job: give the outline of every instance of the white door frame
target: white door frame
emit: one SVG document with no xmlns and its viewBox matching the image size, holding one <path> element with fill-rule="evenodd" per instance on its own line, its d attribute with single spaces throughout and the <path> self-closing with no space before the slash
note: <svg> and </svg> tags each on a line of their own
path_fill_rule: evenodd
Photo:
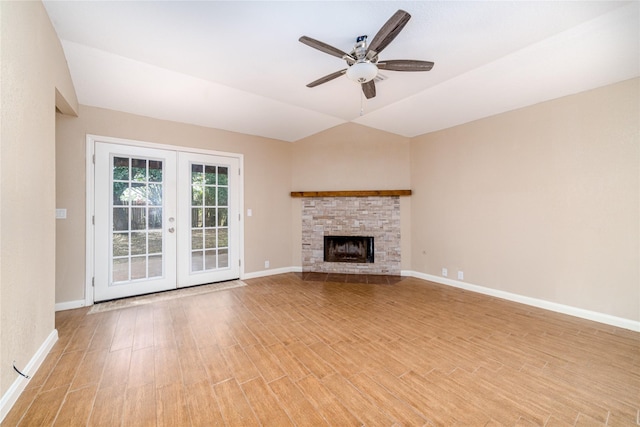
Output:
<svg viewBox="0 0 640 427">
<path fill-rule="evenodd" d="M 239 227 L 239 237 L 240 279 L 244 279 L 244 215 L 244 191 L 243 154 L 217 151 L 172 145 L 154 143 L 150 142 L 86 134 L 86 165 L 85 169 L 86 177 L 86 221 L 85 233 L 86 237 L 85 264 L 85 306 L 94 305 L 94 290 L 93 286 L 95 269 L 94 260 L 94 247 L 95 241 L 94 232 L 95 178 L 95 168 L 94 159 L 96 142 L 101 142 L 167 150 L 226 157 L 238 159 L 240 170 L 240 178 L 238 184 L 238 200 L 240 216 Z"/>
</svg>

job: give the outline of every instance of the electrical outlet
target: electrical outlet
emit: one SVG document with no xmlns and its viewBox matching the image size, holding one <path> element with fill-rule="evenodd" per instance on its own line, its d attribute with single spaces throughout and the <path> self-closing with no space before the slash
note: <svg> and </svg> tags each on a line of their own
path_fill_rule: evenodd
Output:
<svg viewBox="0 0 640 427">
<path fill-rule="evenodd" d="M 270 268 L 270 262 L 271 261 L 267 260 L 264 263 L 264 268 L 266 269 Z"/>
<path fill-rule="evenodd" d="M 463 271 L 459 271 L 458 270 L 457 275 L 458 280 L 464 280 L 464 275 Z"/>
<path fill-rule="evenodd" d="M 448 276 L 448 272 L 447 268 L 442 268 L 442 276 L 446 277 Z"/>
</svg>

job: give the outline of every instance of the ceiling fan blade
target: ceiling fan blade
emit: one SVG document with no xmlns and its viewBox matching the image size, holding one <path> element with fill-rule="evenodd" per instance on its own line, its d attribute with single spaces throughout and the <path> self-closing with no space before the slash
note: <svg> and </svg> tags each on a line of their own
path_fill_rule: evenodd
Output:
<svg viewBox="0 0 640 427">
<path fill-rule="evenodd" d="M 428 71 L 432 69 L 435 63 L 429 61 L 413 60 L 390 60 L 386 61 L 382 61 L 375 64 L 379 69 L 395 71 Z"/>
<path fill-rule="evenodd" d="M 391 43 L 408 22 L 411 17 L 409 13 L 403 10 L 398 10 L 383 26 L 374 37 L 368 47 L 367 58 L 372 59 Z"/>
<path fill-rule="evenodd" d="M 346 56 L 351 57 L 347 53 L 339 49 L 317 40 L 306 36 L 299 37 L 300 42 L 323 52 L 337 57 L 342 58 L 346 55 Z"/>
<path fill-rule="evenodd" d="M 306 85 L 307 87 L 311 88 L 327 82 L 341 76 L 341 75 L 345 74 L 346 70 L 347 69 L 343 69 L 338 71 L 322 77 Z"/>
<path fill-rule="evenodd" d="M 367 99 L 370 99 L 376 96 L 376 89 L 374 81 L 375 80 L 371 80 L 371 81 L 364 83 L 361 84 L 362 88 L 364 94 Z"/>
</svg>

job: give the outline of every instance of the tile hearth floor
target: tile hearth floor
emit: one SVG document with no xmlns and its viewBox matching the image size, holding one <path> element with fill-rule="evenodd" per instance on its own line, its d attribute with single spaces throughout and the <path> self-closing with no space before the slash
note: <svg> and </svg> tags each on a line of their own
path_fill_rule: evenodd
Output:
<svg viewBox="0 0 640 427">
<path fill-rule="evenodd" d="M 301 273 L 295 273 L 298 277 L 304 281 L 325 282 L 350 283 L 377 284 L 395 284 L 405 279 L 404 277 L 396 275 L 383 275 L 361 274 L 324 273 L 320 272 L 303 272 Z"/>
</svg>

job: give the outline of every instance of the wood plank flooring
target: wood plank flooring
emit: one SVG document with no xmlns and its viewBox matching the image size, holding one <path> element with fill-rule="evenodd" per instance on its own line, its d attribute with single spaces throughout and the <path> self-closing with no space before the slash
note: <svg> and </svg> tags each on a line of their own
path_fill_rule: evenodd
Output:
<svg viewBox="0 0 640 427">
<path fill-rule="evenodd" d="M 244 287 L 90 315 L 87 308 L 60 312 L 55 316 L 60 338 L 1 426 L 244 426 L 252 425 L 345 426 L 499 426 L 631 426 L 640 423 L 640 334 L 412 278 L 358 280 L 289 274 L 247 280 Z"/>
</svg>

